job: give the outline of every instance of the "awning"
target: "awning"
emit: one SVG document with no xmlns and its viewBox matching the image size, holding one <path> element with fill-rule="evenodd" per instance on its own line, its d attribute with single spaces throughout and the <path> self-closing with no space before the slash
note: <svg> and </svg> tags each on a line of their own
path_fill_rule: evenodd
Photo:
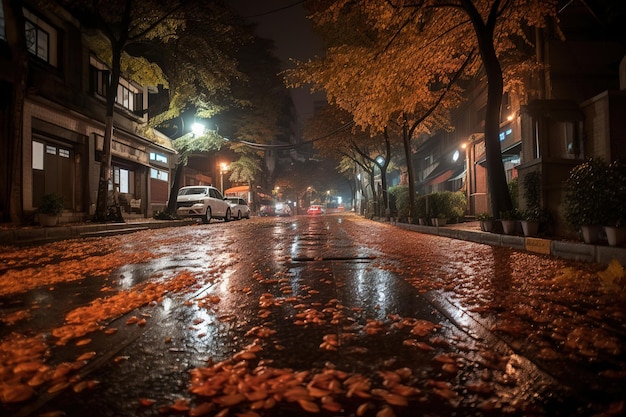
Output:
<svg viewBox="0 0 626 417">
<path fill-rule="evenodd" d="M 455 179 L 460 173 L 464 172 L 464 163 L 458 161 L 456 162 L 444 162 L 445 163 L 441 163 L 421 182 L 421 186 L 430 186 L 439 184 L 449 180 Z"/>
<path fill-rule="evenodd" d="M 238 186 L 230 188 L 226 190 L 225 189 L 225 194 L 228 193 L 233 193 L 248 192 L 249 190 L 249 186 L 245 185 L 247 186 Z"/>
<path fill-rule="evenodd" d="M 521 141 L 501 150 L 501 155 L 503 160 L 509 160 L 509 158 L 514 157 L 520 156 L 522 145 Z M 475 162 L 475 163 L 485 167 L 486 160 L 486 156 Z"/>
<path fill-rule="evenodd" d="M 453 172 L 452 170 L 446 170 L 441 174 L 429 180 L 426 184 L 427 185 L 434 185 L 439 184 L 447 180 L 452 176 Z"/>
<path fill-rule="evenodd" d="M 457 173 L 453 177 L 448 180 L 451 181 L 462 179 L 465 178 L 466 174 L 466 169 L 461 169 L 463 170 L 457 171 Z"/>
</svg>

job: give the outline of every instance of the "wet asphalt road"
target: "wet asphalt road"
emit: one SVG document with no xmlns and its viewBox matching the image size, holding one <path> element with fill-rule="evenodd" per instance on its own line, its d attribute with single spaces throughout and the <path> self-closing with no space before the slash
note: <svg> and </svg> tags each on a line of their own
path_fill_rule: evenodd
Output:
<svg viewBox="0 0 626 417">
<path fill-rule="evenodd" d="M 73 362 L 83 353 L 95 352 L 77 368 L 62 389 L 51 390 L 49 385 L 37 387 L 36 395 L 21 403 L 0 405 L 0 414 L 10 416 L 136 416 L 193 415 L 290 416 L 311 415 L 334 416 L 488 416 L 492 415 L 547 416 L 592 415 L 586 408 L 587 393 L 554 378 L 559 374 L 539 366 L 469 316 L 443 291 L 427 291 L 410 283 L 396 272 L 408 268 L 401 259 L 389 257 L 393 249 L 354 237 L 377 225 L 348 214 L 316 217 L 266 218 L 140 232 L 129 235 L 83 240 L 74 247 L 78 261 L 82 256 L 76 248 L 88 244 L 97 253 L 120 252 L 145 254 L 135 261 L 101 274 L 85 274 L 81 279 L 36 287 L 21 293 L 2 296 L 4 313 L 27 308 L 30 317 L 0 328 L 0 336 L 42 334 L 49 345 L 45 362 L 51 366 Z M 193 275 L 192 284 L 167 293 L 130 311 L 101 321 L 99 329 L 88 334 L 90 342 L 78 347 L 74 340 L 57 347 L 52 329 L 64 325 L 68 313 L 99 299 L 134 290 L 150 282 L 167 282 L 182 273 Z M 411 248 L 416 259 L 450 239 L 431 237 L 431 247 Z M 33 259 L 31 263 L 63 265 L 67 258 L 55 256 L 44 261 Z M 193 375 L 203 375 L 202 389 L 191 390 Z M 322 376 L 332 375 L 337 382 L 321 386 Z M 467 259 L 468 264 L 481 261 L 484 250 L 476 250 L 476 259 Z M 51 253 L 63 247 L 63 242 L 55 244 Z M 19 269 L 33 266 L 21 261 Z M 144 320 L 139 326 L 129 318 Z"/>
</svg>

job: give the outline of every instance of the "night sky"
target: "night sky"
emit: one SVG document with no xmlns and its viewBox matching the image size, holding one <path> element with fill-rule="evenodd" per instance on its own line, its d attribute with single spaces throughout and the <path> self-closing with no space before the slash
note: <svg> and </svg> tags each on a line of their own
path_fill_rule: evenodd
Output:
<svg viewBox="0 0 626 417">
<path fill-rule="evenodd" d="M 289 59 L 307 60 L 320 52 L 319 42 L 312 33 L 311 24 L 306 17 L 306 12 L 300 0 L 228 0 L 229 4 L 244 17 L 257 25 L 257 35 L 264 38 L 274 40 L 276 47 L 276 55 L 283 63 L 284 68 L 292 67 Z M 310 94 L 308 89 L 300 89 L 290 90 L 292 94 L 301 125 L 313 112 L 313 100 L 323 100 L 324 96 L 319 94 L 314 96 Z"/>
</svg>

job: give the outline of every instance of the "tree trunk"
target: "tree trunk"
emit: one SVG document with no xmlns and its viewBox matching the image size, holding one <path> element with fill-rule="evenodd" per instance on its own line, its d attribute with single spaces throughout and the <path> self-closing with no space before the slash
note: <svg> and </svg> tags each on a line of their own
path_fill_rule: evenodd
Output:
<svg viewBox="0 0 626 417">
<path fill-rule="evenodd" d="M 409 134 L 406 116 L 404 117 L 403 132 L 403 143 L 406 161 L 407 173 L 408 178 L 409 198 L 409 208 L 408 217 L 412 218 L 415 211 L 415 194 L 414 173 L 412 161 L 411 143 L 411 138 Z"/>
<path fill-rule="evenodd" d="M 485 124 L 485 144 L 487 175 L 488 186 L 490 191 L 490 203 L 493 216 L 498 216 L 501 211 L 509 211 L 513 208 L 511 199 L 508 188 L 501 151 L 501 146 L 499 138 L 500 120 L 500 111 L 503 88 L 502 72 L 493 48 L 491 48 L 491 56 L 483 59 L 487 75 L 488 89 Z"/>
<path fill-rule="evenodd" d="M 384 210 L 386 216 L 389 215 L 388 211 L 389 205 L 389 192 L 387 184 L 386 175 L 388 167 L 390 163 L 391 153 L 391 147 L 387 132 L 386 128 L 384 133 L 386 152 L 383 165 L 379 165 L 381 173 L 381 180 L 383 199 L 383 203 L 384 207 L 380 208 L 381 212 Z"/>
<path fill-rule="evenodd" d="M 502 69 L 495 50 L 493 36 L 500 0 L 495 0 L 486 22 L 482 19 L 471 0 L 462 0 L 461 2 L 471 21 L 476 34 L 481 57 L 487 78 L 487 99 L 485 123 L 485 143 L 487 178 L 491 209 L 494 216 L 498 216 L 500 212 L 512 210 L 512 203 L 507 184 L 501 152 L 501 147 L 499 138 L 500 118 L 500 111 L 503 89 Z"/>
<path fill-rule="evenodd" d="M 111 177 L 112 146 L 113 132 L 114 108 L 119 84 L 122 48 L 116 42 L 111 42 L 112 52 L 112 72 L 107 90 L 106 103 L 105 128 L 101 161 L 96 209 L 94 217 L 94 221 L 99 222 L 105 222 L 108 217 L 108 209 L 107 207 L 109 188 Z"/>
<path fill-rule="evenodd" d="M 179 163 L 176 165 L 174 177 L 170 190 L 166 212 L 167 214 L 172 215 L 176 214 L 176 203 L 178 190 L 180 189 L 180 185 L 184 169 L 183 164 Z"/>
</svg>

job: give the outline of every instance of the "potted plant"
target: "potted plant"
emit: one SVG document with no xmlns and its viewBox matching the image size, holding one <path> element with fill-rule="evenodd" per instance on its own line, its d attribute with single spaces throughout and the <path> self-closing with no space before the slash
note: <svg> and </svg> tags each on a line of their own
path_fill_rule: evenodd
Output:
<svg viewBox="0 0 626 417">
<path fill-rule="evenodd" d="M 421 195 L 416 198 L 415 205 L 415 217 L 417 218 L 420 225 L 427 225 L 428 223 L 427 219 L 428 213 L 428 195 Z"/>
<path fill-rule="evenodd" d="M 540 206 L 541 194 L 541 179 L 539 171 L 535 171 L 527 174 L 523 179 L 523 186 L 526 209 L 521 212 L 521 224 L 523 232 L 525 236 L 536 236 L 539 231 L 539 227 L 542 222 L 546 221 L 547 217 Z"/>
<path fill-rule="evenodd" d="M 612 185 L 607 191 L 607 208 L 606 206 L 607 220 L 604 229 L 609 245 L 614 246 L 620 245 L 626 241 L 626 162 L 614 161 L 607 168 L 607 182 Z"/>
<path fill-rule="evenodd" d="M 521 221 L 520 221 L 524 235 L 527 236 L 535 236 L 538 234 L 540 225 L 545 219 L 547 217 L 539 207 L 525 209 L 521 214 Z"/>
<path fill-rule="evenodd" d="M 477 215 L 477 219 L 480 223 L 480 227 L 482 231 L 488 232 L 492 232 L 493 230 L 493 218 L 489 213 L 485 212 Z"/>
<path fill-rule="evenodd" d="M 429 206 L 430 210 L 431 222 L 433 226 L 443 226 L 447 223 L 449 208 L 448 209 L 449 203 L 444 192 L 437 192 L 429 195 Z"/>
<path fill-rule="evenodd" d="M 464 215 L 466 211 L 467 207 L 466 197 L 463 192 L 447 192 L 447 197 L 449 200 L 449 213 L 447 213 L 449 218 L 454 219 L 458 223 L 464 221 Z"/>
<path fill-rule="evenodd" d="M 53 193 L 43 196 L 40 204 L 36 211 L 38 218 L 39 223 L 44 226 L 55 226 L 58 222 L 58 220 L 63 210 L 63 198 Z"/>
<path fill-rule="evenodd" d="M 517 220 L 519 220 L 520 216 L 517 209 L 511 209 L 513 210 L 504 211 L 500 212 L 500 218 L 504 234 L 510 235 L 515 233 L 516 225 Z"/>
<path fill-rule="evenodd" d="M 568 223 L 576 230 L 581 230 L 585 243 L 594 243 L 599 240 L 603 225 L 608 223 L 607 210 L 610 205 L 608 197 L 613 186 L 608 181 L 607 164 L 601 159 L 592 159 L 573 168 L 566 182 L 565 209 L 565 217 Z"/>
<path fill-rule="evenodd" d="M 434 226 L 445 226 L 447 223 L 448 219 L 445 213 L 440 213 L 437 215 L 438 216 L 431 219 L 431 220 Z"/>
</svg>

